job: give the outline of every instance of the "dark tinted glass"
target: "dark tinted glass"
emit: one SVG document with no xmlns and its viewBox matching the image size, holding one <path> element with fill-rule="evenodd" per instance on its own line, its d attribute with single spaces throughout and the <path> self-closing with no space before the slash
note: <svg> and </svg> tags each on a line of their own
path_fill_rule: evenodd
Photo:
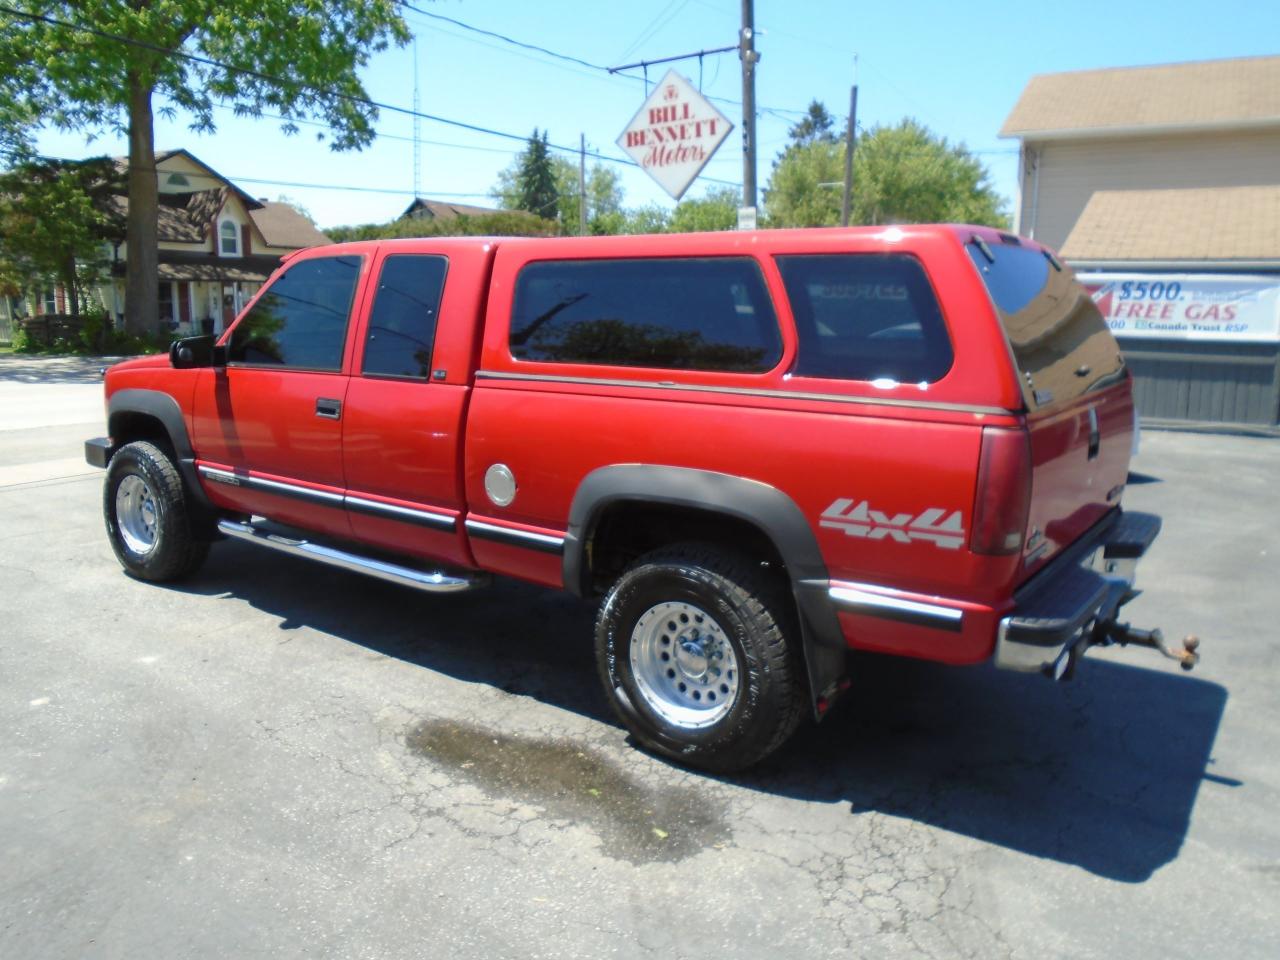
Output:
<svg viewBox="0 0 1280 960">
<path fill-rule="evenodd" d="M 510 351 L 516 359 L 642 367 L 749 372 L 769 370 L 780 360 L 782 347 L 777 320 L 758 265 L 748 257 L 709 259 L 662 259 L 541 262 L 527 265 L 518 276 L 510 334 Z"/>
<path fill-rule="evenodd" d="M 397 255 L 385 259 L 379 278 L 365 343 L 363 373 L 424 379 L 429 377 L 433 341 L 448 259 L 439 256 Z"/>
<path fill-rule="evenodd" d="M 799 341 L 795 375 L 856 380 L 888 379 L 906 383 L 937 381 L 952 367 L 953 351 L 936 297 L 918 261 L 906 255 L 843 255 L 779 256 L 778 263 L 793 310 Z"/>
<path fill-rule="evenodd" d="M 1089 294 L 1079 285 L 1070 269 L 1050 261 L 1041 250 L 1004 243 L 971 243 L 965 245 L 994 302 L 1024 381 L 1028 402 L 1035 407 L 1069 400 L 1114 381 L 1124 366 L 1119 347 Z"/>
<path fill-rule="evenodd" d="M 231 362 L 274 365 L 312 370 L 337 370 L 341 368 L 346 329 L 360 267 L 360 258 L 355 256 L 307 259 L 294 264 L 275 280 L 233 330 L 228 356 Z"/>
</svg>

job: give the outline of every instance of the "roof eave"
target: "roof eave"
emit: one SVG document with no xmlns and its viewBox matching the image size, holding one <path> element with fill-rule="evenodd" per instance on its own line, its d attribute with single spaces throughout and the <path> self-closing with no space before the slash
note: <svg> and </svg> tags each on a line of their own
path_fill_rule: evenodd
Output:
<svg viewBox="0 0 1280 960">
<path fill-rule="evenodd" d="M 1273 259 L 1228 259 L 1214 260 L 1192 259 L 1114 259 L 1074 257 L 1063 255 L 1062 259 L 1076 271 L 1123 272 L 1150 270 L 1173 271 L 1188 273 L 1203 272 L 1227 272 L 1247 270 L 1280 271 L 1280 257 Z"/>
<path fill-rule="evenodd" d="M 999 137 L 1003 139 L 1020 139 L 1026 142 L 1037 142 L 1054 140 L 1097 139 L 1115 137 L 1152 136 L 1209 132 L 1242 131 L 1280 129 L 1280 116 L 1247 120 L 1235 119 L 1208 122 L 1202 121 L 1175 123 L 1055 129 L 1001 130 Z"/>
</svg>

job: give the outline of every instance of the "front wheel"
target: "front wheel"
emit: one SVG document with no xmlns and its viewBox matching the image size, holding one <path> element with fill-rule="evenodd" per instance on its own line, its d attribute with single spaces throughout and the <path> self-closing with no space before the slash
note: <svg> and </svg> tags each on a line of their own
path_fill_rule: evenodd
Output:
<svg viewBox="0 0 1280 960">
<path fill-rule="evenodd" d="M 110 460 L 104 490 L 104 517 L 111 545 L 122 566 L 133 576 L 150 581 L 174 581 L 189 575 L 202 565 L 210 544 L 193 536 L 189 504 L 180 474 L 165 452 L 151 442 L 139 441 L 124 445 Z"/>
<path fill-rule="evenodd" d="M 694 767 L 720 772 L 740 770 L 764 759 L 786 742 L 800 721 L 803 696 L 797 656 L 788 646 L 786 628 L 793 619 L 783 594 L 744 558 L 714 546 L 687 543 L 643 555 L 626 570 L 605 596 L 596 624 L 596 654 L 601 677 L 615 712 L 643 746 Z"/>
</svg>

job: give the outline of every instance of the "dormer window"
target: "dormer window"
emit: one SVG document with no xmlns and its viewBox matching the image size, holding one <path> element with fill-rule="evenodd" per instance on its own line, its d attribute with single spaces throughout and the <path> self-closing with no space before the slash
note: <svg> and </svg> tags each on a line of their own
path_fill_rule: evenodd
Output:
<svg viewBox="0 0 1280 960">
<path fill-rule="evenodd" d="M 229 220 L 223 220 L 220 226 L 220 243 L 219 250 L 222 255 L 239 255 L 239 232 L 236 222 Z"/>
</svg>

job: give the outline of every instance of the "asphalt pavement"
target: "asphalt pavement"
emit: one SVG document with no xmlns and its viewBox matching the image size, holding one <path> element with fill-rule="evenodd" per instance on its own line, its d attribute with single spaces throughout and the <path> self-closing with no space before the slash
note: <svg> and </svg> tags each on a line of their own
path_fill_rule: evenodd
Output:
<svg viewBox="0 0 1280 960">
<path fill-rule="evenodd" d="M 1147 650 L 1091 653 L 1073 682 L 873 657 L 858 660 L 853 691 L 823 725 L 805 730 L 779 759 L 746 777 L 716 778 L 686 772 L 635 750 L 608 712 L 591 664 L 592 609 L 566 596 L 503 580 L 487 591 L 436 598 L 230 542 L 216 545 L 203 572 L 180 588 L 142 584 L 123 575 L 101 529 L 101 473 L 82 464 L 82 440 L 103 433 L 99 363 L 0 357 L 0 933 L 1 958 L 476 958 L 1077 957 L 1272 959 L 1280 954 L 1280 588 L 1280 440 L 1147 431 L 1124 502 L 1165 516 L 1165 530 L 1138 574 L 1144 593 L 1125 610 L 1135 624 L 1203 636 L 1203 665 L 1189 676 Z"/>
</svg>

